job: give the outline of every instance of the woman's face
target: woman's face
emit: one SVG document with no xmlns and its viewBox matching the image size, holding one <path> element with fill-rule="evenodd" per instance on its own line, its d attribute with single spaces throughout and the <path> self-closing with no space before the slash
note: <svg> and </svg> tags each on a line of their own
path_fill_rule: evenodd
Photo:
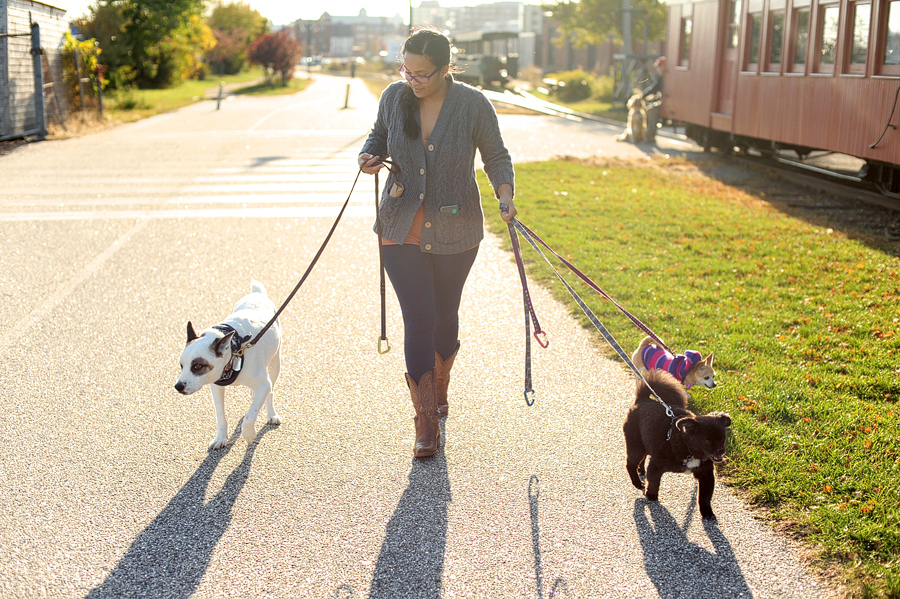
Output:
<svg viewBox="0 0 900 599">
<path fill-rule="evenodd" d="M 416 96 L 421 99 L 440 91 L 449 68 L 448 65 L 438 69 L 427 56 L 407 53 L 403 57 L 403 65 L 402 72 L 408 84 L 413 90 Z M 415 76 L 419 80 L 414 80 L 411 76 Z"/>
</svg>

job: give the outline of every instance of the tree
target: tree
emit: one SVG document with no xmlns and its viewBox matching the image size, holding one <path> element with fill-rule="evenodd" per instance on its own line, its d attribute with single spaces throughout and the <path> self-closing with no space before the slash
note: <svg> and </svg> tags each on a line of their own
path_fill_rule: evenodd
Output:
<svg viewBox="0 0 900 599">
<path fill-rule="evenodd" d="M 112 87 L 117 88 L 122 87 L 130 83 L 133 77 L 128 48 L 125 44 L 122 36 L 125 25 L 125 19 L 122 13 L 122 4 L 118 2 L 98 2 L 90 6 L 90 15 L 73 21 L 73 25 L 82 35 L 86 39 L 92 38 L 96 40 L 102 50 L 98 58 L 99 63 L 105 67 Z"/>
<path fill-rule="evenodd" d="M 183 33 L 191 28 L 191 17 L 201 15 L 203 6 L 203 0 L 100 0 L 108 4 L 121 4 L 125 24 L 123 32 L 124 43 L 128 48 L 131 65 L 134 70 L 136 82 L 143 87 L 166 87 L 181 81 L 181 58 L 179 54 L 191 49 L 179 47 L 179 41 L 192 37 Z"/>
<path fill-rule="evenodd" d="M 543 8 L 552 12 L 554 20 L 558 23 L 562 39 L 570 40 L 577 46 L 588 44 L 599 44 L 607 41 L 610 35 L 621 44 L 623 40 L 623 13 L 622 0 L 582 0 L 578 1 L 562 0 L 555 4 L 546 4 Z M 648 41 L 655 41 L 663 38 L 666 31 L 666 7 L 657 0 L 631 0 L 632 11 L 642 10 L 646 12 L 633 12 L 631 34 L 632 40 L 642 40 L 646 22 Z"/>
<path fill-rule="evenodd" d="M 268 31 L 268 20 L 242 0 L 226 3 L 220 0 L 215 4 L 207 22 L 218 42 L 215 48 L 209 55 L 209 63 L 214 72 L 221 74 L 233 74 L 238 72 L 246 65 L 249 43 Z"/>
<path fill-rule="evenodd" d="M 276 74 L 282 74 L 282 85 L 286 86 L 293 73 L 301 55 L 301 44 L 291 36 L 287 30 L 283 30 L 275 34 L 265 34 L 256 39 L 249 47 L 249 58 L 251 62 L 264 68 L 269 83 Z"/>
</svg>

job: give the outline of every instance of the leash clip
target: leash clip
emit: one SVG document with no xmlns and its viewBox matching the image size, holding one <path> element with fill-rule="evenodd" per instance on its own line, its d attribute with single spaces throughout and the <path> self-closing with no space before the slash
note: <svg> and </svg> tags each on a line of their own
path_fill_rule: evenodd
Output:
<svg viewBox="0 0 900 599">
<path fill-rule="evenodd" d="M 247 343 L 249 344 L 243 346 L 237 351 L 233 354 L 233 357 L 238 358 L 242 358 L 246 350 L 250 349 L 250 348 L 254 347 L 254 343 Z"/>
<path fill-rule="evenodd" d="M 524 396 L 526 405 L 530 407 L 534 405 L 535 399 L 534 400 L 535 393 L 533 389 L 526 389 L 524 392 Z"/>
<path fill-rule="evenodd" d="M 391 348 L 389 341 L 385 338 L 379 338 L 377 348 L 378 354 L 385 354 L 389 352 Z M 386 348 L 382 350 L 382 346 L 383 342 L 386 346 Z"/>
<path fill-rule="evenodd" d="M 533 336 L 537 342 L 541 347 L 545 349 L 549 346 L 549 342 L 546 331 L 541 330 L 533 332 Z"/>
</svg>

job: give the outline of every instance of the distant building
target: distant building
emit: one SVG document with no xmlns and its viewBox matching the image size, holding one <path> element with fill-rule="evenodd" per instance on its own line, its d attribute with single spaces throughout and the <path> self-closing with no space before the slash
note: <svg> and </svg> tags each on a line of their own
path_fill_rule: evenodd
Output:
<svg viewBox="0 0 900 599">
<path fill-rule="evenodd" d="M 464 53 L 509 56 L 516 56 L 518 71 L 534 66 L 546 72 L 580 69 L 606 75 L 612 69 L 614 54 L 621 52 L 621 47 L 611 41 L 602 44 L 577 47 L 567 41 L 560 42 L 558 26 L 550 13 L 544 13 L 542 6 L 512 1 L 506 1 L 459 7 L 443 7 L 438 0 L 421 0 L 418 6 L 411 6 L 411 15 L 396 15 L 392 17 L 369 17 L 363 8 L 357 16 L 345 17 L 335 16 L 325 12 L 317 21 L 297 21 L 290 26 L 295 35 L 309 51 L 304 54 L 338 59 L 359 56 L 371 59 L 381 56 L 395 61 L 402 42 L 408 34 L 407 18 L 411 18 L 413 27 L 431 26 L 448 32 L 455 45 Z"/>
<path fill-rule="evenodd" d="M 29 0 L 0 0 L 0 34 L 6 34 L 0 38 L 0 140 L 31 135 L 36 126 L 34 93 L 35 93 L 33 58 L 31 54 L 31 22 L 39 23 L 45 88 L 47 94 L 46 113 L 47 121 L 52 121 L 54 117 L 60 120 L 67 109 L 62 81 L 62 62 L 61 51 L 68 25 L 65 10 L 44 2 Z"/>
<path fill-rule="evenodd" d="M 293 34 L 304 45 L 304 56 L 325 57 L 340 59 L 360 57 L 374 59 L 383 56 L 395 55 L 408 32 L 403 16 L 397 15 L 390 17 L 369 17 L 365 9 L 361 9 L 357 16 L 333 16 L 326 12 L 316 21 L 295 21 L 290 27 Z"/>
</svg>

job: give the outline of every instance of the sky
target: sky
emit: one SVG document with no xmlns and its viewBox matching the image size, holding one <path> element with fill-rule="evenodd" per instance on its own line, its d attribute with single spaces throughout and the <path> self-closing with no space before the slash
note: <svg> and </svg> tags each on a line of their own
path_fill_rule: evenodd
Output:
<svg viewBox="0 0 900 599">
<path fill-rule="evenodd" d="M 318 19 L 325 10 L 335 16 L 356 16 L 363 7 L 369 16 L 384 16 L 391 17 L 399 13 L 408 23 L 410 0 L 378 0 L 374 1 L 354 0 L 329 0 L 325 4 L 311 0 L 249 0 L 249 4 L 276 25 L 287 24 L 299 19 L 310 20 Z M 68 10 L 68 18 L 76 18 L 86 13 L 93 0 L 49 0 L 49 3 Z M 490 3 L 490 0 L 439 0 L 440 5 L 445 7 L 460 6 L 468 6 Z M 540 0 L 519 0 L 528 4 L 539 4 Z M 412 0 L 413 7 L 418 7 L 421 0 Z"/>
</svg>

